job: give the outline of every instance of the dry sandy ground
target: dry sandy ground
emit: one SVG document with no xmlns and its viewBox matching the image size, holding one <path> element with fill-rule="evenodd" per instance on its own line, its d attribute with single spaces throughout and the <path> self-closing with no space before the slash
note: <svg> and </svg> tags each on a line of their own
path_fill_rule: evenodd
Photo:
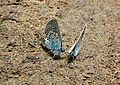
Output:
<svg viewBox="0 0 120 85">
<path fill-rule="evenodd" d="M 120 85 L 120 0 L 0 0 L 0 85 Z M 62 37 L 63 46 L 66 52 L 61 53 L 61 58 L 58 60 L 53 60 L 51 56 L 44 50 L 42 48 L 40 44 L 43 37 L 41 34 L 42 33 L 42 29 L 45 25 L 48 20 L 53 17 L 58 20 L 60 30 Z M 85 35 L 84 39 L 80 53 L 75 60 L 71 64 L 67 64 L 67 53 L 70 48 L 74 43 L 78 37 L 81 30 L 83 29 L 84 23 L 88 23 L 88 29 Z"/>
</svg>

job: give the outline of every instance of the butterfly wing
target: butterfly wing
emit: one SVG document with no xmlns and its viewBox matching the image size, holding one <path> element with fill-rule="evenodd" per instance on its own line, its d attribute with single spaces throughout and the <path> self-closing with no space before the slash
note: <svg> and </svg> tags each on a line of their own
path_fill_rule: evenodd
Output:
<svg viewBox="0 0 120 85">
<path fill-rule="evenodd" d="M 62 42 L 60 32 L 58 27 L 58 23 L 56 19 L 51 19 L 46 25 L 45 29 L 44 30 L 45 37 L 44 38 L 42 42 L 42 45 L 46 47 L 51 50 L 52 50 L 53 53 L 58 52 L 61 50 L 62 46 Z"/>
<path fill-rule="evenodd" d="M 87 26 L 86 24 L 81 32 L 79 37 L 73 46 L 70 48 L 69 53 L 69 59 L 75 59 L 76 57 L 79 53 L 81 46 L 81 44 L 83 40 L 83 36 L 87 27 Z"/>
</svg>

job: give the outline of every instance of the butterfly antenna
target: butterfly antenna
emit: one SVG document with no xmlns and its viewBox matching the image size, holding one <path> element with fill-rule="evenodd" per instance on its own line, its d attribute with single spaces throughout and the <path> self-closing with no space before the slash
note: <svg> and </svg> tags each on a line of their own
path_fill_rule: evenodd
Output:
<svg viewBox="0 0 120 85">
<path fill-rule="evenodd" d="M 53 55 L 53 60 L 54 60 L 56 55 Z"/>
<path fill-rule="evenodd" d="M 42 33 L 41 33 L 43 37 L 45 37 L 44 30 L 45 32 L 45 27 L 42 27 Z"/>
<path fill-rule="evenodd" d="M 44 34 L 39 31 L 41 30 L 35 30 L 35 32 L 40 38 L 40 36 L 44 37 Z"/>
</svg>

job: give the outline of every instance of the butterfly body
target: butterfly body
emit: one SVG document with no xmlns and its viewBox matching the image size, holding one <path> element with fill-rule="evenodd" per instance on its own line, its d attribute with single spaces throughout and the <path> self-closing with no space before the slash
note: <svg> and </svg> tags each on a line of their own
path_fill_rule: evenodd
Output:
<svg viewBox="0 0 120 85">
<path fill-rule="evenodd" d="M 45 35 L 42 42 L 42 45 L 48 49 L 55 55 L 59 55 L 60 52 L 64 51 L 63 47 L 62 49 L 62 41 L 60 33 L 58 26 L 58 23 L 56 19 L 51 19 L 46 25 L 45 30 L 44 28 L 44 33 Z"/>
<path fill-rule="evenodd" d="M 79 37 L 73 46 L 70 48 L 68 58 L 70 61 L 76 58 L 76 57 L 79 53 L 83 39 L 83 36 L 87 27 L 87 25 L 85 25 L 85 26 L 81 32 Z"/>
</svg>

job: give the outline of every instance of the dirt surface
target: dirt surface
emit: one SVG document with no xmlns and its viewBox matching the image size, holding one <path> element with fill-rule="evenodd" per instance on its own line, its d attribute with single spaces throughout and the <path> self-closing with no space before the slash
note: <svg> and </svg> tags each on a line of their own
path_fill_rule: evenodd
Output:
<svg viewBox="0 0 120 85">
<path fill-rule="evenodd" d="M 0 0 L 0 85 L 120 85 L 120 0 Z M 61 53 L 61 58 L 58 60 L 53 60 L 51 56 L 44 50 L 42 48 L 40 44 L 43 37 L 42 32 L 43 28 L 48 20 L 53 17 L 58 20 L 60 31 L 62 35 L 62 43 L 64 48 L 66 52 Z M 74 43 L 78 37 L 80 32 L 85 24 L 83 23 L 87 23 L 88 27 L 87 32 L 86 32 L 80 53 L 75 60 L 71 63 L 67 65 L 67 53 L 70 48 Z"/>
</svg>

